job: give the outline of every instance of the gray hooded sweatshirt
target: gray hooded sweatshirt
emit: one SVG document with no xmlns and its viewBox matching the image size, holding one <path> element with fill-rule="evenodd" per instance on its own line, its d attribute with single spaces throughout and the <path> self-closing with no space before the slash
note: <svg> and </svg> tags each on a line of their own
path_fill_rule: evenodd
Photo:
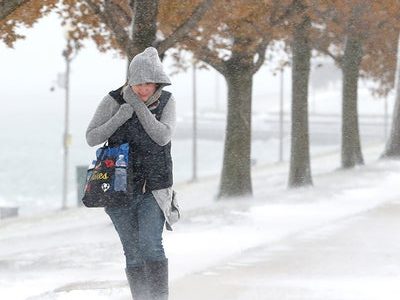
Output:
<svg viewBox="0 0 400 300">
<path fill-rule="evenodd" d="M 153 47 L 149 47 L 143 52 L 135 56 L 129 65 L 128 84 L 123 90 L 123 97 L 126 103 L 121 106 L 108 94 L 103 98 L 90 122 L 86 132 L 86 138 L 89 145 L 94 146 L 104 143 L 119 127 L 132 117 L 133 112 L 135 112 L 144 129 L 151 139 L 161 146 L 168 144 L 174 131 L 176 123 L 175 101 L 172 94 L 163 111 L 159 122 L 151 112 L 151 106 L 157 101 L 161 94 L 163 87 L 171 84 L 170 80 L 163 70 L 162 64 L 159 58 L 157 50 Z M 180 214 L 178 205 L 173 197 L 172 187 L 164 189 L 154 190 L 152 192 L 159 206 L 164 213 L 166 220 L 167 229 L 172 230 L 171 225 L 179 220 Z M 145 102 L 139 99 L 129 86 L 136 85 L 143 83 L 156 83 L 160 86 L 151 97 Z"/>
</svg>

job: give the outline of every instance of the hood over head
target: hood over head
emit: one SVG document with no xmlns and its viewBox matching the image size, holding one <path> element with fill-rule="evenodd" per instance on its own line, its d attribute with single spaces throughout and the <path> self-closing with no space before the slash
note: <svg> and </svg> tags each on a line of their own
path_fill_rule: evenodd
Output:
<svg viewBox="0 0 400 300">
<path fill-rule="evenodd" d="M 163 66 L 159 57 L 157 50 L 153 47 L 148 47 L 142 52 L 136 55 L 132 60 L 129 66 L 128 83 L 130 86 L 135 85 L 146 83 L 156 83 L 162 86 L 166 86 L 172 84 L 169 78 L 164 71 Z"/>
</svg>

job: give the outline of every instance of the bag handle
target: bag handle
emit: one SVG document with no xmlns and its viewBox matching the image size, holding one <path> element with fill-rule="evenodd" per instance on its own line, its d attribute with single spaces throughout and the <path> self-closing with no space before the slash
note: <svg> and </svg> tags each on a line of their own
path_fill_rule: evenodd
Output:
<svg viewBox="0 0 400 300">
<path fill-rule="evenodd" d="M 98 157 L 99 160 L 103 160 L 106 148 L 108 147 L 108 139 L 104 144 L 100 149 L 101 149 L 101 151 L 99 155 L 99 159 Z"/>
</svg>

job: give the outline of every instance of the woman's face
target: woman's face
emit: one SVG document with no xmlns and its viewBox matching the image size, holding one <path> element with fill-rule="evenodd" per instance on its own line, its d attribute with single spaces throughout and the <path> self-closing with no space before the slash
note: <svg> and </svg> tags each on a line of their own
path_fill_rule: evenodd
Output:
<svg viewBox="0 0 400 300">
<path fill-rule="evenodd" d="M 143 102 L 145 102 L 153 95 L 156 90 L 156 84 L 154 83 L 142 83 L 144 84 L 134 85 L 131 87 L 134 93 L 135 92 Z"/>
</svg>

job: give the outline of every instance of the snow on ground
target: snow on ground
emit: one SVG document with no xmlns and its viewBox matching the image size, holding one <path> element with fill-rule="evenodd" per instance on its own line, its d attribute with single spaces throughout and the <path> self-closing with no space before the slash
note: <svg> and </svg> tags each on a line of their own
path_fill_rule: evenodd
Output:
<svg viewBox="0 0 400 300">
<path fill-rule="evenodd" d="M 174 282 L 171 299 L 178 300 L 188 299 L 189 294 L 191 300 L 222 300 L 226 299 L 235 300 L 261 299 L 276 300 L 380 300 L 397 300 L 399 293 L 400 266 L 398 263 L 400 254 L 400 244 L 397 238 L 400 225 L 400 200 L 388 202 L 368 211 L 342 218 L 331 224 L 284 238 L 274 243 L 269 243 L 244 252 L 235 258 L 204 271 L 194 273 Z"/>
<path fill-rule="evenodd" d="M 219 177 L 211 176 L 193 184 L 181 184 L 176 186 L 184 216 L 172 232 L 165 232 L 164 243 L 170 263 L 170 273 L 171 287 L 198 272 L 212 272 L 213 267 L 229 262 L 251 250 L 255 251 L 262 246 L 276 244 L 283 240 L 290 239 L 314 230 L 327 227 L 346 218 L 362 214 L 382 205 L 400 199 L 398 184 L 400 177 L 400 161 L 377 161 L 382 144 L 363 151 L 368 165 L 347 171 L 337 170 L 339 159 L 337 154 L 324 155 L 313 159 L 314 188 L 287 190 L 286 185 L 288 164 L 284 163 L 260 167 L 253 171 L 254 198 L 228 201 L 214 201 Z M 55 299 L 60 300 L 75 299 L 130 299 L 124 276 L 124 259 L 120 243 L 111 223 L 101 209 L 88 209 L 82 208 L 50 213 L 4 221 L 0 222 L 0 293 L 3 299 Z M 315 284 L 324 283 L 324 278 L 315 278 Z M 275 251 L 274 255 L 278 257 L 286 252 Z M 396 267 L 393 278 L 400 276 Z M 304 283 L 298 278 L 299 287 Z"/>
</svg>

